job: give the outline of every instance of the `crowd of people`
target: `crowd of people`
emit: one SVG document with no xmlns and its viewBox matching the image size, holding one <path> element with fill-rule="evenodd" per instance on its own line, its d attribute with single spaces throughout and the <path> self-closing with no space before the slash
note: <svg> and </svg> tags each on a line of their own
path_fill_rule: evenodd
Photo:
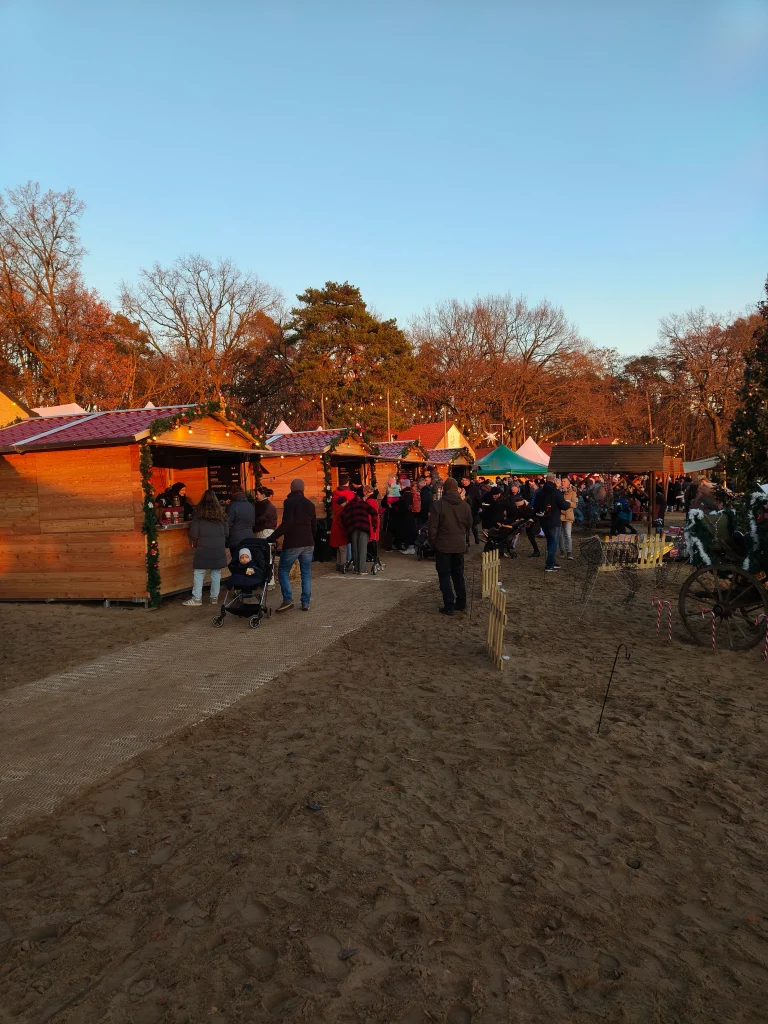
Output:
<svg viewBox="0 0 768 1024">
<path fill-rule="evenodd" d="M 471 543 L 493 542 L 508 556 L 523 532 L 529 541 L 531 558 L 540 558 L 543 539 L 545 573 L 561 569 L 558 557 L 573 559 L 573 527 L 576 522 L 593 523 L 610 520 L 610 535 L 636 532 L 633 522 L 648 516 L 650 497 L 647 476 L 604 475 L 520 477 L 442 479 L 436 470 L 425 470 L 413 478 L 404 473 L 388 479 L 382 493 L 374 486 L 355 483 L 343 471 L 330 498 L 331 525 L 328 543 L 335 549 L 336 571 L 361 575 L 374 571 L 379 562 L 379 546 L 408 555 L 434 555 L 443 602 L 441 613 L 452 615 L 465 609 L 464 557 Z M 185 517 L 191 514 L 190 540 L 195 548 L 192 596 L 184 605 L 200 606 L 206 574 L 211 573 L 211 603 L 218 603 L 222 570 L 228 566 L 232 579 L 241 582 L 252 572 L 253 541 L 282 542 L 277 576 L 283 598 L 278 613 L 294 608 L 290 569 L 298 560 L 301 579 L 300 609 L 309 611 L 311 598 L 311 567 L 317 536 L 316 505 L 304 496 L 304 482 L 296 478 L 285 501 L 280 525 L 271 489 L 261 486 L 251 495 L 236 490 L 225 505 L 219 502 L 213 491 L 206 491 L 195 510 L 188 505 L 184 484 L 175 484 L 169 500 L 182 504 Z M 708 479 L 695 484 L 681 475 L 664 486 L 658 482 L 653 497 L 652 517 L 662 525 L 667 510 L 711 507 L 717 496 Z"/>
</svg>

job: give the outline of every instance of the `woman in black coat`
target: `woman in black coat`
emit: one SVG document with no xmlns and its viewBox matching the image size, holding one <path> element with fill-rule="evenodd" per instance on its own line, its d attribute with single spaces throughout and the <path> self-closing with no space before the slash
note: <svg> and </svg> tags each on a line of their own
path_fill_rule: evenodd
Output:
<svg viewBox="0 0 768 1024">
<path fill-rule="evenodd" d="M 229 532 L 228 546 L 232 551 L 241 540 L 253 536 L 256 517 L 254 506 L 248 499 L 244 491 L 238 491 L 233 496 L 227 510 L 227 517 Z"/>
<path fill-rule="evenodd" d="M 202 497 L 190 526 L 190 541 L 195 549 L 193 564 L 193 585 L 191 598 L 182 603 L 186 606 L 194 607 L 202 605 L 202 591 L 206 575 L 209 571 L 211 576 L 210 599 L 212 604 L 217 604 L 220 590 L 221 571 L 227 564 L 226 548 L 228 535 L 226 514 L 212 490 L 207 490 Z"/>
<path fill-rule="evenodd" d="M 256 537 L 262 539 L 268 539 L 277 528 L 277 509 L 271 501 L 274 491 L 262 485 L 255 490 L 255 520 L 253 531 Z"/>
</svg>

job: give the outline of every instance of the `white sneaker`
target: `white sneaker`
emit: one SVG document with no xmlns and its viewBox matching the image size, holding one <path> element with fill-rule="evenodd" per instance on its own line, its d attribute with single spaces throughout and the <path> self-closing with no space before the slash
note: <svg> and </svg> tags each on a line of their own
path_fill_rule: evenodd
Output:
<svg viewBox="0 0 768 1024">
<path fill-rule="evenodd" d="M 414 547 L 410 547 L 403 550 L 402 553 L 406 555 L 412 555 L 416 553 Z"/>
<path fill-rule="evenodd" d="M 183 606 L 192 607 L 198 607 L 202 606 L 202 602 L 191 598 L 183 602 L 182 601 Z"/>
</svg>

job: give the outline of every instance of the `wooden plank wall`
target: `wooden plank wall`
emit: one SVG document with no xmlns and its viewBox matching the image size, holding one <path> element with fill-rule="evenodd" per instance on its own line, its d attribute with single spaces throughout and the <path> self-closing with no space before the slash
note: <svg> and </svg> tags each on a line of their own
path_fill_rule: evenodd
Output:
<svg viewBox="0 0 768 1024">
<path fill-rule="evenodd" d="M 261 482 L 274 491 L 272 501 L 281 517 L 284 499 L 290 491 L 290 484 L 293 479 L 299 477 L 305 481 L 305 496 L 315 502 L 318 517 L 323 517 L 325 513 L 323 501 L 324 491 L 324 477 L 321 456 L 312 457 L 286 456 L 284 457 L 265 457 L 262 462 L 263 472 Z"/>
<path fill-rule="evenodd" d="M 159 440 L 162 445 L 178 445 L 189 447 L 241 450 L 253 450 L 253 443 L 234 429 L 230 429 L 227 437 L 227 426 L 210 417 L 206 417 L 191 424 L 192 434 L 186 425 L 172 431 L 162 434 Z"/>
<path fill-rule="evenodd" d="M 146 598 L 145 539 L 141 531 L 143 515 L 138 445 L 0 456 L 0 599 L 37 599 Z"/>
<path fill-rule="evenodd" d="M 396 462 L 391 462 L 377 461 L 375 466 L 377 482 L 377 487 L 381 497 L 383 497 L 389 478 L 397 475 Z"/>
</svg>

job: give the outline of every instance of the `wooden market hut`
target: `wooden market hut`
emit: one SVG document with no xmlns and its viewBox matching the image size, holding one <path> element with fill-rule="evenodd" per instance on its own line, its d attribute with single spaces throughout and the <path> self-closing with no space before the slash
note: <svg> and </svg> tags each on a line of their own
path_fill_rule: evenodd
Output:
<svg viewBox="0 0 768 1024">
<path fill-rule="evenodd" d="M 274 491 L 272 501 L 280 513 L 285 498 L 289 492 L 291 480 L 300 477 L 305 482 L 305 495 L 315 503 L 319 519 L 326 515 L 325 500 L 338 485 L 340 471 L 345 470 L 353 481 L 362 484 L 371 483 L 375 476 L 378 481 L 378 471 L 375 466 L 376 448 L 364 440 L 358 431 L 350 428 L 294 432 L 270 437 L 267 449 L 263 454 L 261 482 Z"/>
<path fill-rule="evenodd" d="M 661 477 L 665 492 L 669 475 L 679 475 L 682 471 L 682 460 L 672 455 L 672 451 L 662 444 L 625 445 L 621 444 L 555 444 L 552 449 L 548 471 L 559 474 L 565 473 L 582 474 L 629 474 L 649 476 L 649 492 L 648 532 L 653 533 L 655 487 L 657 479 Z"/>
<path fill-rule="evenodd" d="M 436 448 L 428 451 L 428 464 L 437 468 L 443 478 L 449 475 L 459 478 L 468 472 L 474 461 L 471 450 L 467 447 L 459 448 Z"/>
<path fill-rule="evenodd" d="M 151 539 L 156 514 L 150 496 L 177 482 L 185 482 L 190 501 L 196 502 L 208 486 L 224 496 L 231 485 L 252 487 L 258 476 L 263 442 L 237 415 L 212 405 L 123 410 L 30 419 L 0 430 L 0 600 L 92 599 L 143 602 L 190 587 L 192 576 L 192 551 L 188 538 L 188 522 L 157 528 L 155 560 L 160 582 L 151 594 L 148 589 L 148 533 Z"/>
<path fill-rule="evenodd" d="M 379 490 L 381 495 L 387 479 L 404 471 L 411 479 L 416 479 L 426 465 L 428 458 L 428 453 L 419 443 L 413 440 L 397 440 L 390 442 L 384 441 L 376 442 L 375 446 L 378 451 L 376 470 Z"/>
</svg>

